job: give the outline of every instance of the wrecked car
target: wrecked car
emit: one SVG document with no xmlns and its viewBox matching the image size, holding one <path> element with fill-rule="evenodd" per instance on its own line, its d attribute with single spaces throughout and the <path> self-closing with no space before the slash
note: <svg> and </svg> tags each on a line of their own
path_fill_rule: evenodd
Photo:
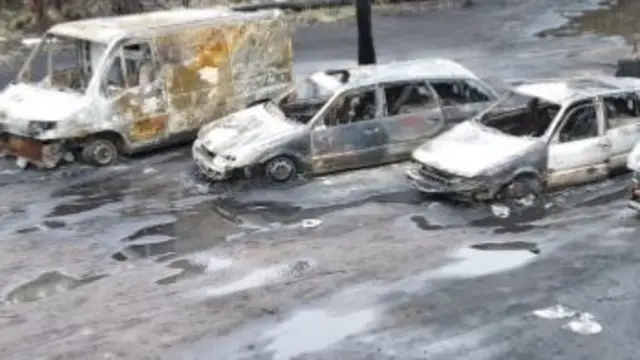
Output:
<svg viewBox="0 0 640 360">
<path fill-rule="evenodd" d="M 92 165 L 103 166 L 115 163 L 120 154 L 130 154 L 193 139 L 202 125 L 245 107 L 254 100 L 280 93 L 292 84 L 291 28 L 281 11 L 236 12 L 222 6 L 203 9 L 180 9 L 122 16 L 74 21 L 55 25 L 45 34 L 17 75 L 17 79 L 0 93 L 0 152 L 15 156 L 19 166 L 35 165 L 40 168 L 55 168 L 62 160 L 71 161 L 79 157 Z"/>
<path fill-rule="evenodd" d="M 627 156 L 640 137 L 640 79 L 605 76 L 590 76 L 524 83 L 508 90 L 499 101 L 467 122 L 458 125 L 421 145 L 412 154 L 413 163 L 406 174 L 411 184 L 422 193 L 449 195 L 457 199 L 478 201 L 499 200 L 529 206 L 539 200 L 545 191 L 601 180 L 618 170 L 624 170 Z"/>
<path fill-rule="evenodd" d="M 240 177 L 265 177 L 276 182 L 287 182 L 299 173 L 319 174 L 407 160 L 411 151 L 423 141 L 446 128 L 471 116 L 491 104 L 498 96 L 493 89 L 462 65 L 447 59 L 421 59 L 335 70 L 316 72 L 294 85 L 279 96 L 233 114 L 202 128 L 192 148 L 193 157 L 199 169 L 208 179 L 216 181 Z"/>
<path fill-rule="evenodd" d="M 633 209 L 640 212 L 640 142 L 637 142 L 627 159 L 627 168 L 632 171 L 632 182 L 630 192 L 630 197 L 628 202 L 628 206 Z"/>
</svg>

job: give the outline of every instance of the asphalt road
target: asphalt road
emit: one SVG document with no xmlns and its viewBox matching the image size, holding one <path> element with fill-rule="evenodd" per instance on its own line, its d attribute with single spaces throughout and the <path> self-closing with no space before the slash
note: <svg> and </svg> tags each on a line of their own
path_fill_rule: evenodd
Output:
<svg viewBox="0 0 640 360">
<path fill-rule="evenodd" d="M 10 161 L 0 164 L 0 180 L 4 200 L 0 205 L 0 285 L 6 300 L 0 306 L 0 353 L 7 359 L 509 359 L 635 359 L 640 330 L 634 311 L 640 304 L 638 217 L 624 206 L 629 175 L 552 195 L 544 212 L 520 219 L 497 220 L 487 209 L 421 201 L 403 181 L 402 164 L 306 180 L 279 189 L 247 184 L 209 186 L 193 179 L 188 147 L 129 159 L 110 170 L 71 166 L 52 173 L 20 172 Z M 474 8 L 380 17 L 373 22 L 380 61 L 425 56 L 452 57 L 489 79 L 549 76 L 585 71 L 613 71 L 606 65 L 628 50 L 618 39 L 594 35 L 562 38 L 537 38 L 532 34 L 561 24 L 558 13 L 589 5 L 578 1 L 486 1 Z M 300 28 L 294 45 L 298 72 L 352 62 L 355 55 L 355 28 L 349 23 Z M 536 316 L 533 311 L 558 304 L 592 314 L 599 326 L 566 318 L 553 320 Z"/>
</svg>

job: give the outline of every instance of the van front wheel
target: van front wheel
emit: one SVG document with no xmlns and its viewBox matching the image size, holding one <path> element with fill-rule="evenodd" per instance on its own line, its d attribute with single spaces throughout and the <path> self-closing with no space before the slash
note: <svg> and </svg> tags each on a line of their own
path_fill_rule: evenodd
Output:
<svg viewBox="0 0 640 360">
<path fill-rule="evenodd" d="M 105 138 L 95 138 L 86 143 L 82 151 L 82 158 L 87 163 L 98 166 L 107 166 L 116 163 L 118 159 L 118 149 L 114 142 Z"/>
</svg>

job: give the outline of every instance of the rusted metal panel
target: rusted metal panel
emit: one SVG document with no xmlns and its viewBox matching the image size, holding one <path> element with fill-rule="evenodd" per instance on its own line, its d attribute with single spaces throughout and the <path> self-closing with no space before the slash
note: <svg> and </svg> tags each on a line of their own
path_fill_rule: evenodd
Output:
<svg viewBox="0 0 640 360">
<path fill-rule="evenodd" d="M 168 65 L 166 69 L 168 73 L 166 87 L 169 111 L 171 115 L 169 131 L 173 133 L 188 129 L 197 128 L 210 121 L 245 107 L 248 99 L 265 87 L 277 83 L 288 84 L 292 78 L 292 57 L 290 39 L 290 29 L 283 19 L 275 19 L 241 23 L 222 23 L 218 26 L 198 27 L 170 35 L 159 36 L 154 40 L 157 46 L 160 61 Z"/>
<path fill-rule="evenodd" d="M 132 139 L 139 141 L 143 141 L 158 138 L 165 134 L 167 127 L 169 117 L 168 114 L 158 114 L 141 119 L 134 122 L 131 128 L 130 135 Z"/>
<path fill-rule="evenodd" d="M 42 159 L 42 150 L 43 144 L 36 140 L 21 137 L 13 136 L 7 136 L 4 149 L 10 154 L 28 159 L 34 161 L 40 162 Z"/>
</svg>

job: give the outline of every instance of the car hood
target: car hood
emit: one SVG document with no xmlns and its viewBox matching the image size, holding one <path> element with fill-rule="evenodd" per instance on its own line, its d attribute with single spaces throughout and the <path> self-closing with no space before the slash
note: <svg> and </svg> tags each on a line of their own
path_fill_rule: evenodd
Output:
<svg viewBox="0 0 640 360">
<path fill-rule="evenodd" d="M 498 166 L 503 165 L 527 150 L 537 142 L 532 138 L 511 136 L 480 125 L 472 121 L 467 121 L 454 127 L 448 131 L 428 141 L 413 151 L 413 158 L 422 163 L 463 177 L 473 177 Z"/>
<path fill-rule="evenodd" d="M 200 136 L 200 140 L 205 148 L 215 153 L 234 155 L 241 150 L 258 149 L 287 136 L 302 127 L 286 119 L 282 113 L 273 104 L 263 103 L 234 113 L 209 125 L 204 133 Z"/>
<path fill-rule="evenodd" d="M 4 115 L 9 121 L 23 121 L 27 120 L 48 121 L 58 121 L 65 120 L 77 113 L 84 105 L 83 96 L 79 94 L 64 92 L 40 87 L 35 85 L 27 84 L 14 84 L 7 87 L 0 95 L 0 113 Z"/>
</svg>

